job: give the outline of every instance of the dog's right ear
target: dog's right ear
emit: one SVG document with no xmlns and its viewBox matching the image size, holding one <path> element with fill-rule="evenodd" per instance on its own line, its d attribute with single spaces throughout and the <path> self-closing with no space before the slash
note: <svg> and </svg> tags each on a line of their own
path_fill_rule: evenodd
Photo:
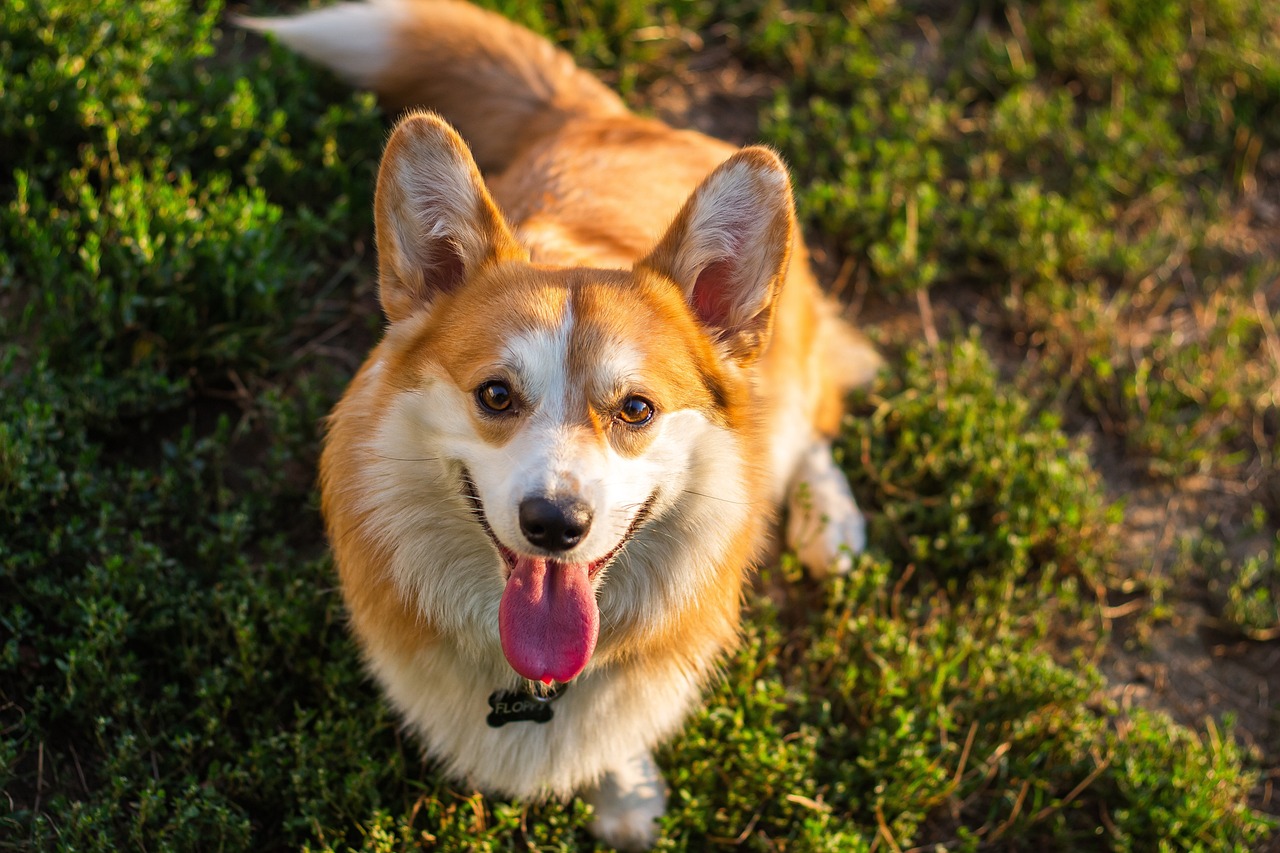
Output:
<svg viewBox="0 0 1280 853">
<path fill-rule="evenodd" d="M 493 261 L 526 258 L 486 188 L 471 153 L 459 135 L 442 118 L 430 113 L 413 113 L 401 121 L 392 133 L 379 168 L 375 200 L 380 302 L 390 323 L 402 320 L 443 294 L 455 290 L 483 266 Z"/>
</svg>

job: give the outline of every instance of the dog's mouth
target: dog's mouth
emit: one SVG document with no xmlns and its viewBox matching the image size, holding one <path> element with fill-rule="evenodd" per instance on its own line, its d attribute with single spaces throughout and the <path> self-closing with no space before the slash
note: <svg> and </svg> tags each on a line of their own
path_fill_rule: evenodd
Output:
<svg viewBox="0 0 1280 853">
<path fill-rule="evenodd" d="M 593 561 L 577 563 L 558 560 L 543 556 L 522 554 L 502 544 L 489 524 L 477 490 L 469 472 L 463 469 L 461 476 L 463 496 L 477 521 L 501 555 L 506 571 L 506 582 L 499 610 L 499 630 L 505 657 L 516 672 L 528 679 L 545 683 L 568 682 L 584 669 L 594 651 L 599 629 L 599 613 L 592 581 L 601 570 L 612 563 L 628 542 L 632 540 L 652 511 L 657 495 L 656 490 L 636 514 L 622 538 L 606 555 Z"/>
</svg>

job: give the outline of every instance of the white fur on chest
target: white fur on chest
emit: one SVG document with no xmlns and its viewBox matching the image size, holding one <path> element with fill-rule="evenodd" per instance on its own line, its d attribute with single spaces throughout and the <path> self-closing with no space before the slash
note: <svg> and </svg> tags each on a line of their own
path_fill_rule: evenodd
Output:
<svg viewBox="0 0 1280 853">
<path fill-rule="evenodd" d="M 553 704 L 553 718 L 545 723 L 521 721 L 494 728 L 487 724 L 489 694 L 510 684 L 463 661 L 446 640 L 406 660 L 385 659 L 372 662 L 374 674 L 408 724 L 420 734 L 430 756 L 442 762 L 447 773 L 486 791 L 528 800 L 566 797 L 597 782 L 602 774 L 642 747 L 651 747 L 675 732 L 700 694 L 699 678 L 675 664 L 647 668 L 644 675 L 620 665 L 596 670 L 577 678 Z"/>
</svg>

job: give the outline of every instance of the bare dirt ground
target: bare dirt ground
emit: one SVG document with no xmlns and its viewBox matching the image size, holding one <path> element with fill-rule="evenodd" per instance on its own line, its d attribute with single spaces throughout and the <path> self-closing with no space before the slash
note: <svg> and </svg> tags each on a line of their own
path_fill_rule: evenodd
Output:
<svg viewBox="0 0 1280 853">
<path fill-rule="evenodd" d="M 1254 754 L 1263 775 L 1252 799 L 1256 808 L 1280 816 L 1280 640 L 1242 640 L 1217 630 L 1202 578 L 1172 575 L 1164 598 L 1172 614 L 1153 625 L 1132 618 L 1146 603 L 1138 596 L 1109 601 L 1106 613 L 1114 628 L 1098 663 L 1109 682 L 1108 692 L 1122 708 L 1141 706 L 1162 711 L 1205 737 L 1218 737 L 1234 719 L 1230 732 Z M 1095 466 L 1103 475 L 1108 499 L 1125 501 L 1121 573 L 1127 569 L 1159 577 L 1171 571 L 1180 532 L 1203 525 L 1208 514 L 1230 517 L 1243 511 L 1244 501 L 1213 483 L 1190 480 L 1175 484 L 1157 483 L 1123 457 L 1116 440 L 1100 434 L 1082 417 L 1074 420 L 1090 444 Z M 745 69 L 726 52 L 709 46 L 635 97 L 638 106 L 678 127 L 693 128 L 741 145 L 757 137 L 759 109 L 772 98 L 779 81 Z M 995 306 L 974 303 L 972 294 L 933 294 L 934 304 L 890 305 L 866 293 L 865 284 L 821 250 L 817 240 L 812 254 L 820 276 L 882 340 L 905 341 L 932 335 L 951 320 L 978 321 Z M 1239 238 L 1254 250 L 1280 258 L 1280 176 L 1269 190 L 1255 186 L 1241 205 Z M 1026 355 L 1013 346 L 997 346 L 992 355 L 1011 376 Z M 1273 838 L 1264 850 L 1280 851 L 1280 838 Z"/>
<path fill-rule="evenodd" d="M 1208 720 L 1219 727 L 1227 718 L 1234 719 L 1233 735 L 1256 755 L 1262 775 L 1253 797 L 1255 808 L 1280 816 L 1280 636 L 1253 641 L 1226 631 L 1216 617 L 1203 579 L 1193 574 L 1174 578 L 1166 597 L 1173 609 L 1170 619 L 1138 630 L 1120 614 L 1101 666 L 1111 683 L 1110 692 L 1124 706 L 1139 704 L 1162 710 L 1196 730 L 1212 735 Z M 1192 477 L 1174 484 L 1154 484 L 1095 444 L 1095 462 L 1104 475 L 1112 499 L 1125 498 L 1125 545 L 1136 568 L 1158 575 L 1175 560 L 1175 540 L 1180 531 L 1203 526 L 1207 517 L 1215 515 L 1235 558 L 1256 551 L 1267 542 L 1241 533 L 1254 489 L 1242 484 Z M 1249 186 L 1237 206 L 1229 237 L 1242 252 L 1280 260 L 1280 156 L 1274 155 L 1259 173 L 1259 183 Z M 1259 469 L 1251 475 L 1274 483 L 1275 471 Z M 1268 293 L 1273 314 L 1280 289 L 1272 285 Z M 1265 850 L 1280 851 L 1280 838 L 1273 836 Z M 1270 469 L 1270 460 L 1262 459 L 1258 465 Z"/>
<path fill-rule="evenodd" d="M 1113 606 L 1117 616 L 1106 652 L 1099 663 L 1110 684 L 1109 693 L 1123 708 L 1138 705 L 1163 711 L 1193 729 L 1211 737 L 1210 723 L 1220 732 L 1228 719 L 1234 719 L 1233 735 L 1255 754 L 1263 774 L 1252 798 L 1255 808 L 1280 815 L 1280 683 L 1280 642 L 1245 640 L 1219 630 L 1201 580 L 1194 577 L 1176 579 L 1165 597 L 1173 612 L 1169 619 L 1139 630 L 1125 615 L 1125 603 Z M 1203 524 L 1205 508 L 1222 502 L 1221 496 L 1178 487 L 1144 484 L 1136 477 L 1128 480 L 1122 470 L 1105 474 L 1111 498 L 1127 500 L 1123 530 L 1130 559 L 1158 572 L 1173 559 L 1174 538 L 1180 530 Z M 1280 841 L 1273 839 L 1267 850 L 1280 850 Z"/>
</svg>

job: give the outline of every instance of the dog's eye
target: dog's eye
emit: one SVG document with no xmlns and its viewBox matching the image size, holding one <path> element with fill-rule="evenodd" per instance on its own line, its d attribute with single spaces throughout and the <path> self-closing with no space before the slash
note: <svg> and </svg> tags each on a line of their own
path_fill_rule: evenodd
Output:
<svg viewBox="0 0 1280 853">
<path fill-rule="evenodd" d="M 633 426 L 640 426 L 646 424 L 652 419 L 654 412 L 653 406 L 646 400 L 637 396 L 631 396 L 624 400 L 618 412 L 617 417 L 626 424 Z"/>
<path fill-rule="evenodd" d="M 502 413 L 511 409 L 513 402 L 513 395 L 506 383 L 494 380 L 486 382 L 479 387 L 476 392 L 476 398 L 483 409 L 493 413 Z"/>
</svg>

